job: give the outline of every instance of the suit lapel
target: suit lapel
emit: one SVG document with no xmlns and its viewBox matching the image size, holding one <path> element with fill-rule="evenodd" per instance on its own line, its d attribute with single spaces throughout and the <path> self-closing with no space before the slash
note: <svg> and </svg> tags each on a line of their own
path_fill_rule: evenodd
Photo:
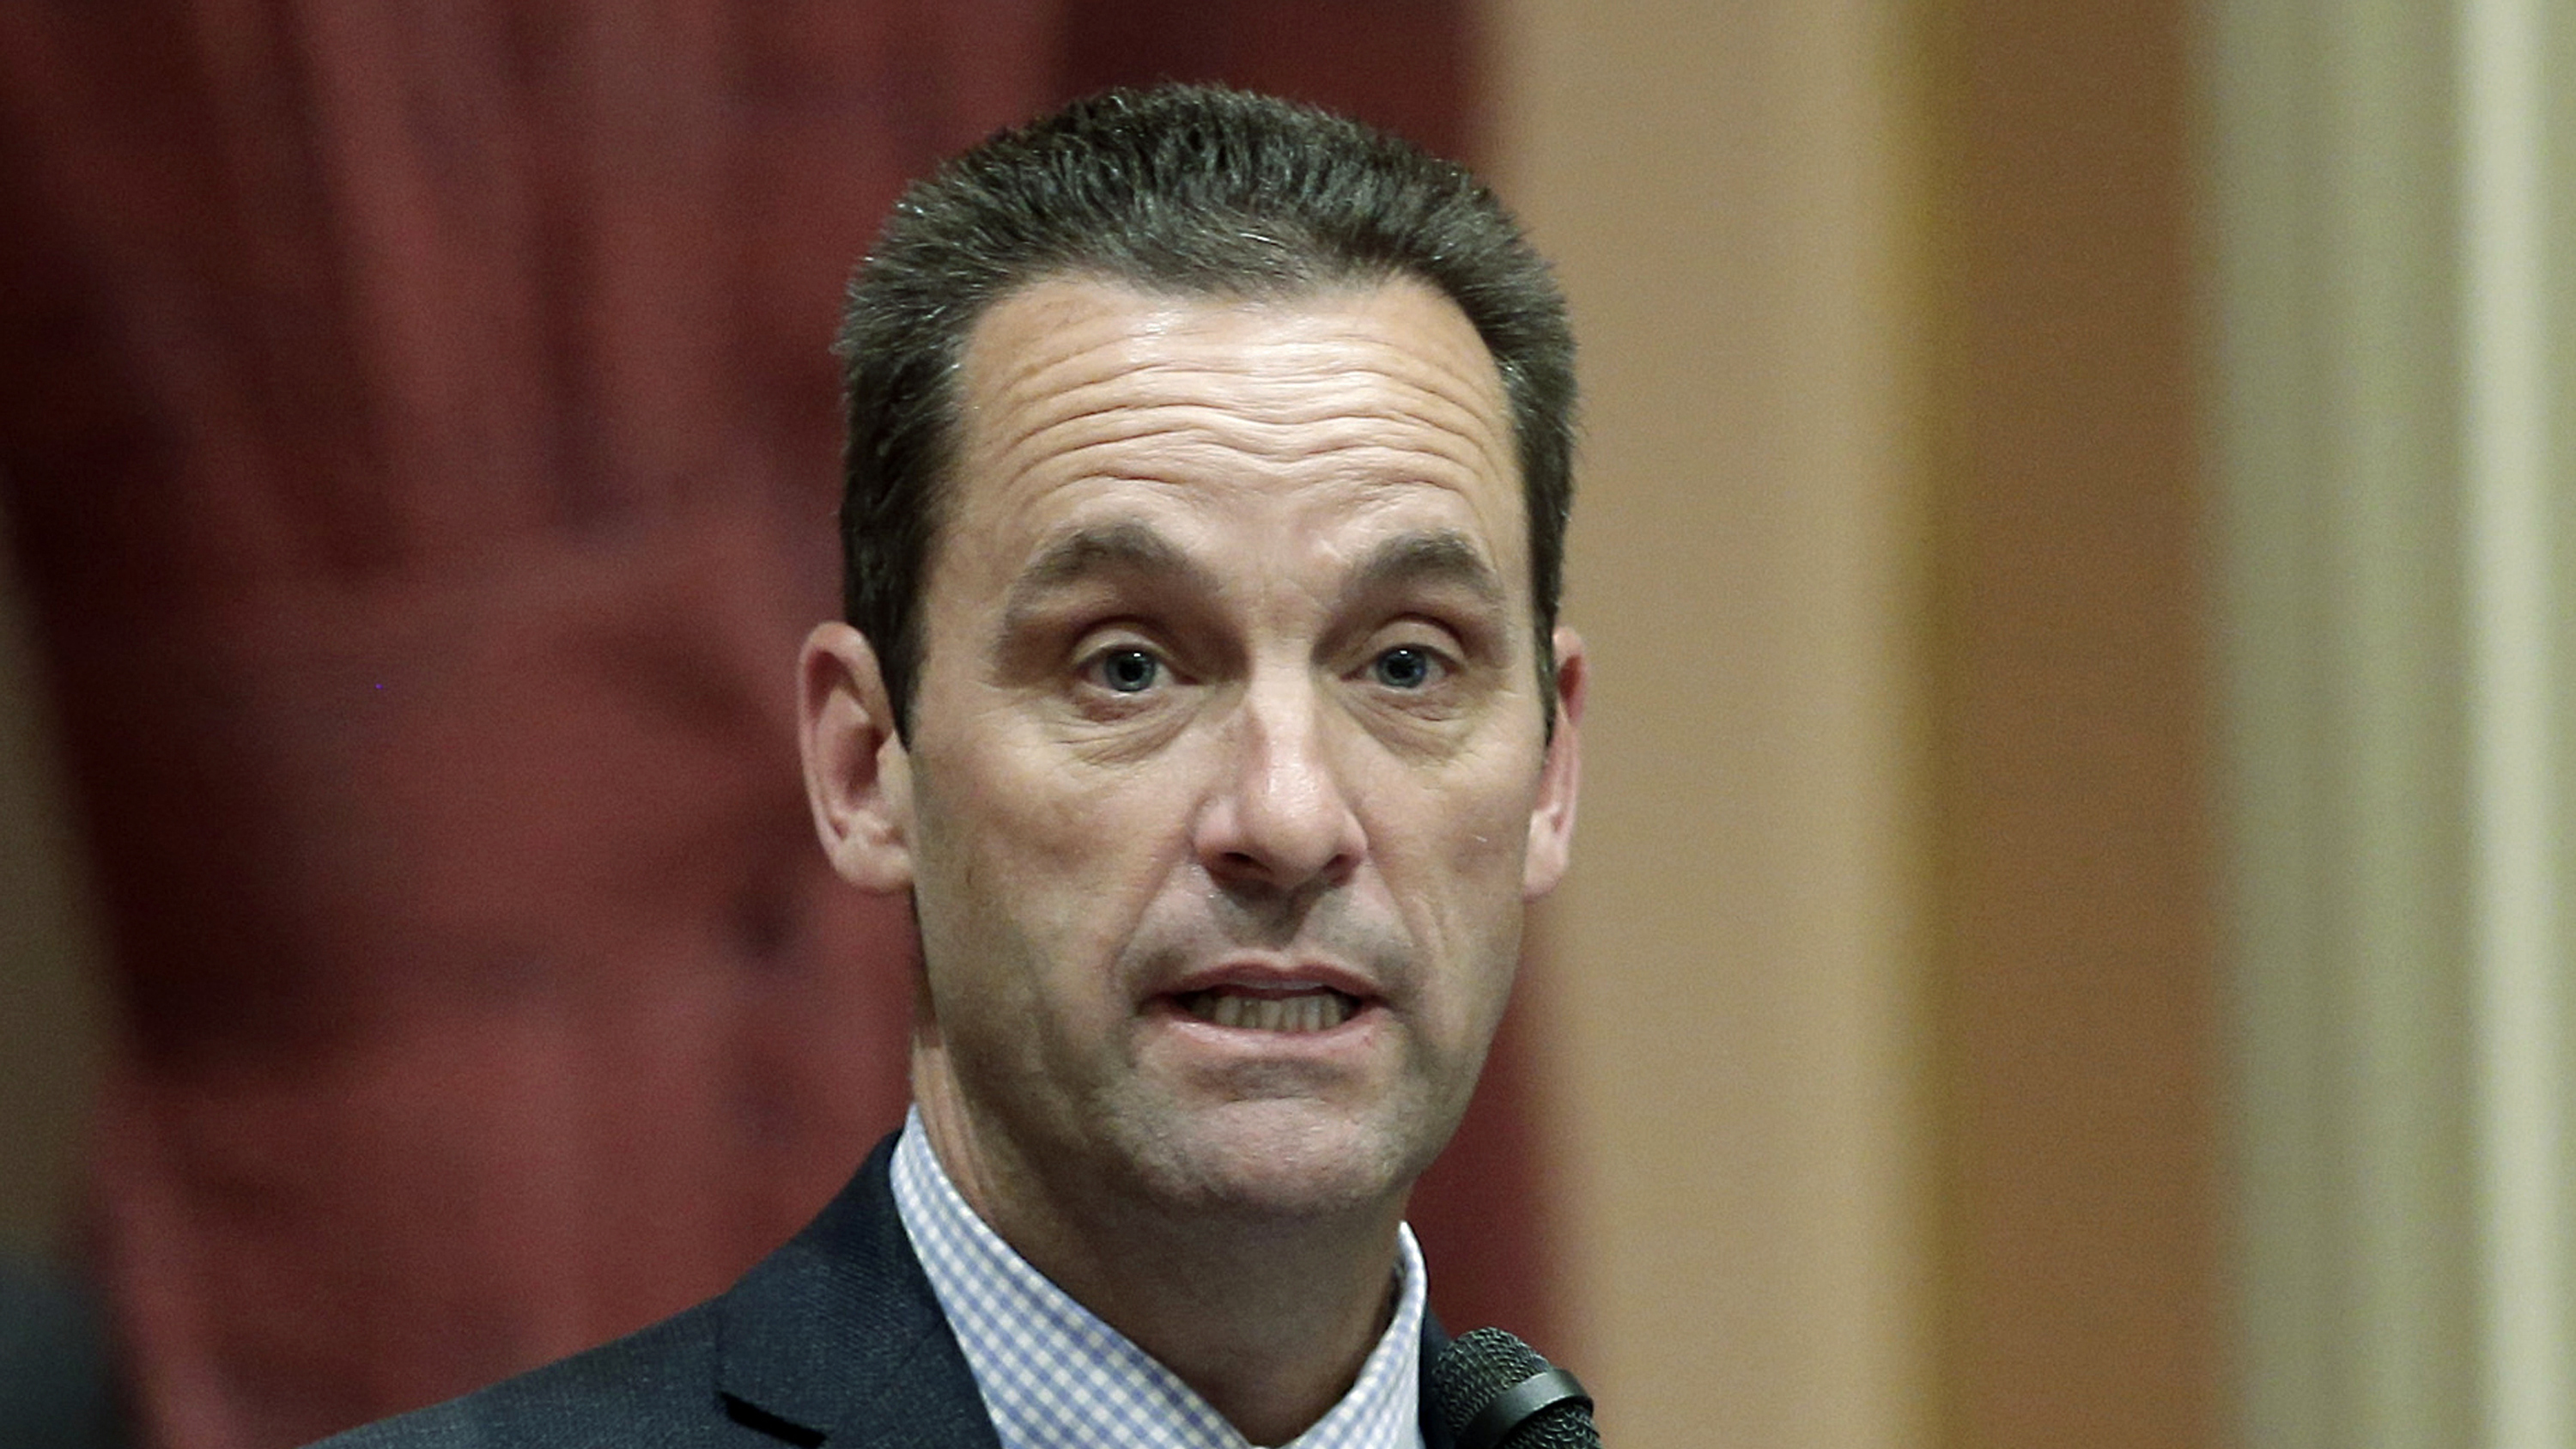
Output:
<svg viewBox="0 0 2576 1449">
<path fill-rule="evenodd" d="M 889 1173 L 893 1136 L 880 1143 L 842 1192 L 810 1227 L 755 1268 L 720 1301 L 717 1331 L 718 1389 L 731 1415 L 792 1445 L 856 1449 L 860 1446 L 920 1446 L 924 1449 L 999 1449 L 974 1381 L 901 1225 L 891 1194 Z"/>
</svg>

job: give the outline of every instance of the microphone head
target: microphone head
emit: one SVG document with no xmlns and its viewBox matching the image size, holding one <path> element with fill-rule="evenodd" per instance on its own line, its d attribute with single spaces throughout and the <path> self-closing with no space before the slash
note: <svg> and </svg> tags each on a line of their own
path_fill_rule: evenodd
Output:
<svg viewBox="0 0 2576 1449">
<path fill-rule="evenodd" d="M 1499 1328 L 1476 1329 L 1453 1340 L 1431 1368 L 1433 1396 L 1457 1449 L 1599 1449 L 1601 1442 L 1591 1417 L 1591 1401 L 1571 1375 L 1554 1367 L 1518 1338 Z"/>
</svg>

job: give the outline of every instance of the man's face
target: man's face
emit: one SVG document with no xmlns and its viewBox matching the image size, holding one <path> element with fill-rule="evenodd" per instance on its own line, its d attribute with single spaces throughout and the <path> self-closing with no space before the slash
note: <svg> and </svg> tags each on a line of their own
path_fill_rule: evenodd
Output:
<svg viewBox="0 0 2576 1449">
<path fill-rule="evenodd" d="M 962 426 L 952 492 L 922 596 L 923 662 L 908 745 L 881 748 L 922 933 L 928 989 L 915 1086 L 963 1105 L 965 1173 L 1004 1193 L 1095 1194 L 1182 1209 L 1302 1213 L 1393 1206 L 1448 1137 L 1470 1093 L 1515 971 L 1525 899 L 1551 888 L 1566 863 L 1583 659 L 1561 631 L 1559 730 L 1548 742 L 1531 619 L 1527 532 L 1503 390 L 1486 348 L 1453 303 L 1410 281 L 1264 302 L 1169 297 L 1063 278 L 1034 285 L 997 304 L 972 332 L 959 379 Z"/>
</svg>

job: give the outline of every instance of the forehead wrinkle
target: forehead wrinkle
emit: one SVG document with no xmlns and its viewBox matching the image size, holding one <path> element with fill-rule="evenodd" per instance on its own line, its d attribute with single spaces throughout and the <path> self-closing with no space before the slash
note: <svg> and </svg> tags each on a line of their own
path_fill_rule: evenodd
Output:
<svg viewBox="0 0 2576 1449">
<path fill-rule="evenodd" d="M 1051 452 L 1038 466 L 1067 480 L 1138 480 L 1185 489 L 1219 488 L 1244 480 L 1243 463 L 1267 469 L 1275 463 L 1289 473 L 1362 485 L 1420 484 L 1455 492 L 1466 488 L 1468 478 L 1484 471 L 1476 453 L 1425 446 L 1396 446 L 1372 438 L 1265 440 L 1193 432 L 1156 435 L 1156 452 L 1150 457 L 1136 456 L 1131 447 L 1139 439 L 1125 438 L 1088 442 Z"/>
<path fill-rule="evenodd" d="M 1060 415 L 1036 420 L 1007 439 L 994 439 L 988 456 L 1005 476 L 1019 476 L 1039 467 L 1069 464 L 1080 473 L 1091 454 L 1140 446 L 1169 448 L 1177 458 L 1201 451 L 1292 464 L 1362 455 L 1429 460 L 1466 473 L 1513 477 L 1514 468 L 1500 438 L 1482 437 L 1481 430 L 1449 426 L 1394 405 L 1358 409 L 1326 403 L 1273 417 L 1247 416 L 1240 408 L 1220 403 L 1175 401 L 1153 404 L 1112 403 L 1070 409 Z M 1144 459 L 1122 456 L 1105 472 L 1129 473 Z M 1421 471 L 1400 462 L 1391 471 L 1409 473 Z"/>
<path fill-rule="evenodd" d="M 1199 385 L 1219 377 L 1242 385 L 1236 397 L 1249 414 L 1287 422 L 1332 412 L 1400 414 L 1462 430 L 1473 430 L 1500 413 L 1499 386 L 1489 390 L 1446 358 L 1355 337 L 1338 341 L 1289 343 L 1270 338 L 1251 351 L 1234 342 L 1204 344 L 1205 357 L 1141 359 L 1126 369 L 1123 380 L 1145 391 L 1140 406 L 1187 401 L 1206 395 Z M 1177 395 L 1157 398 L 1155 391 L 1165 383 L 1177 383 Z M 1491 372 L 1489 360 L 1480 353 L 1474 360 Z"/>
<path fill-rule="evenodd" d="M 983 455 L 1000 461 L 1021 458 L 1057 430 L 1101 422 L 1105 436 L 1081 439 L 1080 447 L 1137 441 L 1166 433 L 1193 433 L 1248 453 L 1285 457 L 1338 449 L 1344 445 L 1314 440 L 1318 425 L 1349 429 L 1395 424 L 1411 435 L 1398 444 L 1471 466 L 1490 464 L 1508 476 L 1516 468 L 1507 427 L 1495 427 L 1505 411 L 1499 378 L 1479 343 L 1473 369 L 1359 337 L 1279 344 L 1247 354 L 1231 343 L 1209 343 L 1207 360 L 1132 355 L 1157 340 L 1129 336 L 1059 354 L 1024 359 L 990 382 L 988 400 L 978 408 Z M 1057 373 L 1104 349 L 1115 355 L 1113 365 L 1060 386 Z M 1294 366 L 1242 371 L 1245 357 L 1275 356 L 1282 346 L 1306 356 Z M 1351 342 L 1394 357 L 1397 366 L 1379 366 L 1350 359 Z M 1208 382 L 1248 384 L 1249 389 L 1212 402 L 1204 385 Z M 1111 429 L 1105 420 L 1130 417 L 1130 426 Z"/>
</svg>

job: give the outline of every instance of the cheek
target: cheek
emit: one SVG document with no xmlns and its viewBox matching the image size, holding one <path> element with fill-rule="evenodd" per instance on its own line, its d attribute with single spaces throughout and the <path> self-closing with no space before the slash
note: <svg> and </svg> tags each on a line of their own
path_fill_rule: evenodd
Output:
<svg viewBox="0 0 2576 1449">
<path fill-rule="evenodd" d="M 1443 857 L 1463 886 L 1481 897 L 1506 887 L 1516 901 L 1528 846 L 1530 817 L 1537 800 L 1537 767 L 1520 751 L 1500 751 L 1464 764 L 1421 810 L 1441 833 Z"/>
<path fill-rule="evenodd" d="M 1437 911 L 1437 916 L 1416 926 L 1436 948 L 1446 978 L 1439 985 L 1443 1014 L 1458 1031 L 1488 1030 L 1500 1013 L 1517 961 L 1524 909 L 1521 881 L 1534 789 L 1485 778 L 1474 788 L 1416 794 L 1404 813 L 1412 832 L 1408 844 L 1386 853 L 1389 882 L 1401 909 Z"/>
<path fill-rule="evenodd" d="M 1067 941 L 1086 940 L 1134 914 L 1162 878 L 1177 830 L 1170 811 L 1156 807 L 1163 792 L 1106 779 L 1054 762 L 1051 767 L 1011 772 L 989 780 L 975 833 L 962 845 L 974 854 L 987 909 L 1011 909 Z"/>
<path fill-rule="evenodd" d="M 1089 1016 L 1118 991 L 1119 954 L 1164 876 L 1169 832 L 1139 809 L 1131 791 L 1105 789 L 1056 764 L 932 757 L 919 770 L 917 899 L 927 947 L 970 978 L 985 978 L 979 990 L 1018 1009 Z"/>
</svg>

